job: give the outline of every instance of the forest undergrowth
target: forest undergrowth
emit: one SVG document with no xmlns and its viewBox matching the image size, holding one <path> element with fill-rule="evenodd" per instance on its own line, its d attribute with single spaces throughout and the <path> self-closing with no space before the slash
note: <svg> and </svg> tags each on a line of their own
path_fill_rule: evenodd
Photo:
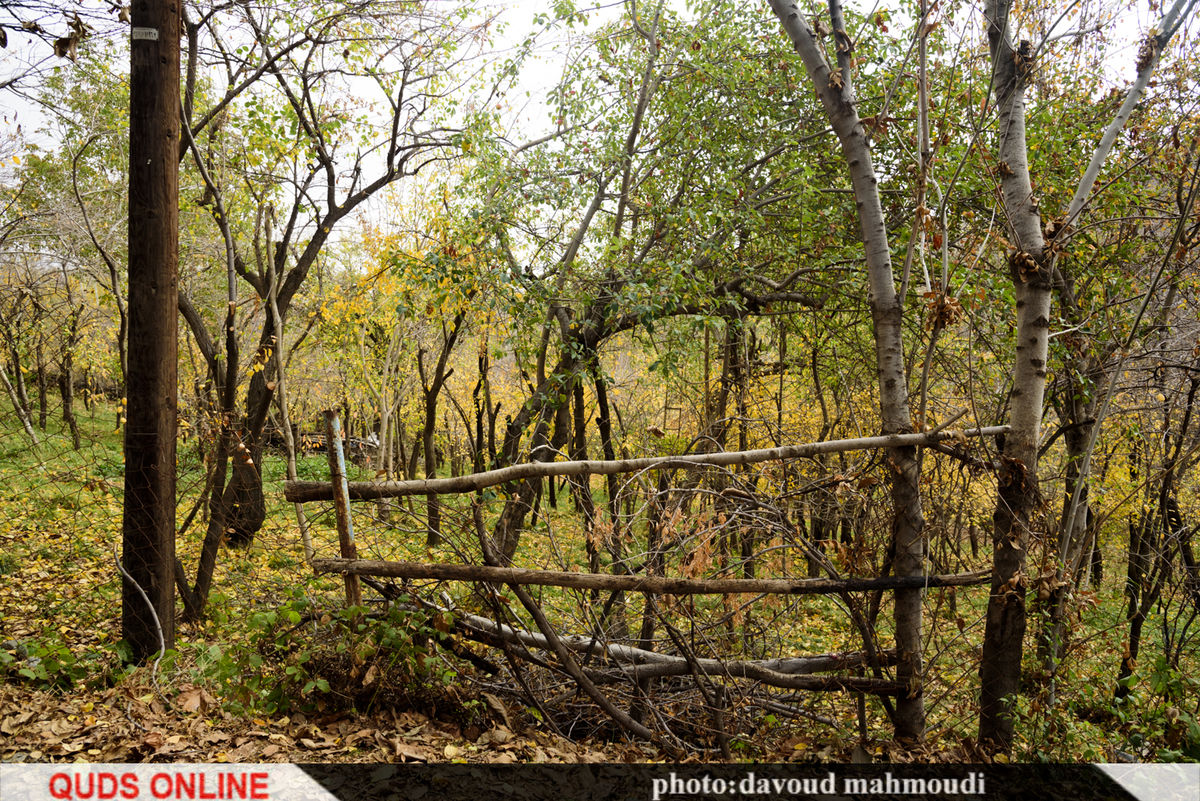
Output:
<svg viewBox="0 0 1200 801">
<path fill-rule="evenodd" d="M 266 525 L 251 548 L 223 550 L 205 620 L 180 626 L 176 648 L 148 666 L 129 667 L 120 634 L 120 588 L 116 546 L 121 536 L 122 444 L 114 407 L 98 401 L 82 418 L 85 445 L 75 451 L 66 432 L 48 431 L 37 448 L 30 448 L 10 421 L 1 439 L 0 475 L 7 490 L 0 504 L 0 758 L 7 761 L 271 761 L 562 762 L 690 760 L 830 761 L 965 761 L 984 757 L 973 748 L 979 642 L 986 591 L 981 586 L 929 591 L 926 596 L 929 737 L 918 750 L 896 747 L 885 711 L 869 696 L 860 707 L 851 693 L 793 694 L 771 705 L 729 680 L 721 726 L 688 695 L 667 684 L 649 700 L 690 746 L 684 751 L 627 738 L 585 695 L 551 672 L 531 668 L 514 675 L 502 652 L 461 638 L 452 608 L 472 608 L 472 588 L 451 584 L 391 586 L 388 604 L 372 586 L 363 586 L 364 607 L 344 609 L 341 577 L 315 577 L 305 563 L 292 506 L 282 500 L 283 459 L 269 455 L 263 464 L 270 507 Z M 1122 646 L 1125 604 L 1116 567 L 1103 585 L 1079 593 L 1076 636 L 1053 684 L 1038 674 L 1030 647 L 1015 760 L 1084 761 L 1197 759 L 1200 750 L 1194 653 L 1184 657 L 1192 672 L 1167 670 L 1150 637 L 1126 699 L 1118 704 L 1106 679 Z M 782 653 L 819 653 L 855 647 L 854 634 L 834 603 L 816 598 L 796 603 L 757 599 L 739 617 L 743 649 L 757 628 L 781 640 Z M 525 566 L 587 564 L 570 515 L 549 513 L 540 536 L 526 538 Z M 465 546 L 453 537 L 430 551 L 421 537 L 388 540 L 387 554 L 367 526 L 361 555 L 454 563 Z M 193 442 L 179 443 L 180 526 L 198 498 L 204 477 Z M 310 513 L 317 556 L 337 555 L 332 519 L 313 504 Z M 195 562 L 203 526 L 192 522 L 177 545 L 185 571 Z M 564 696 L 554 716 L 523 701 L 519 683 L 540 697 Z M 324 454 L 302 460 L 301 477 L 327 477 Z M 564 606 L 568 591 L 548 589 L 538 597 L 547 610 Z M 470 515 L 450 505 L 447 529 Z M 882 643 L 890 637 L 880 615 Z"/>
</svg>

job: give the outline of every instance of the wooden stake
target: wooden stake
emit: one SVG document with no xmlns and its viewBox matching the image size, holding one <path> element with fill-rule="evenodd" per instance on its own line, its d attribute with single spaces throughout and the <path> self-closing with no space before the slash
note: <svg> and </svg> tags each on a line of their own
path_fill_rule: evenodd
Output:
<svg viewBox="0 0 1200 801">
<path fill-rule="evenodd" d="M 340 548 L 343 559 L 356 560 L 357 556 L 351 515 L 341 429 L 339 420 L 335 411 L 327 409 L 324 413 L 326 418 L 327 449 L 331 476 L 330 484 L 335 507 L 336 522 L 339 535 Z M 361 605 L 361 590 L 358 576 L 350 573 L 345 574 L 346 603 L 348 607 Z"/>
</svg>

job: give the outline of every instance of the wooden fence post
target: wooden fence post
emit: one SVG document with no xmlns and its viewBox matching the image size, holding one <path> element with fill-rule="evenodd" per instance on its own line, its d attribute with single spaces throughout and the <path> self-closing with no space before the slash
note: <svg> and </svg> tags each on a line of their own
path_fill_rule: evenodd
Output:
<svg viewBox="0 0 1200 801">
<path fill-rule="evenodd" d="M 135 0 L 131 3 L 128 228 L 128 324 L 125 372 L 127 408 L 124 443 L 125 465 L 122 535 L 122 632 L 135 662 L 147 662 L 151 655 L 174 647 L 175 627 L 176 446 L 177 420 L 178 174 L 180 130 L 180 3 L 163 0 Z M 28 431 L 28 415 L 21 415 Z"/>
<path fill-rule="evenodd" d="M 326 439 L 337 526 L 342 557 L 346 559 L 357 559 L 357 554 L 350 511 L 350 503 L 340 423 L 336 411 L 326 409 Z M 356 575 L 345 574 L 346 602 L 348 607 L 362 605 L 359 579 Z"/>
</svg>

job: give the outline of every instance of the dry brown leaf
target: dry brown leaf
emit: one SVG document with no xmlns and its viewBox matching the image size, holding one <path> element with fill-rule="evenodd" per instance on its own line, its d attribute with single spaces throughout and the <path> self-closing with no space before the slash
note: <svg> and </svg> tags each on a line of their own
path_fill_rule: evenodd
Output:
<svg viewBox="0 0 1200 801">
<path fill-rule="evenodd" d="M 505 726 L 511 729 L 513 726 L 510 712 L 505 704 L 494 694 L 487 692 L 483 692 L 482 695 L 488 707 L 494 712 L 500 715 L 504 722 Z"/>
<path fill-rule="evenodd" d="M 421 750 L 404 744 L 397 738 L 393 738 L 392 743 L 395 756 L 400 757 L 405 761 L 428 762 L 430 757 Z"/>
<path fill-rule="evenodd" d="M 344 742 L 345 745 L 350 746 L 362 740 L 372 738 L 376 733 L 376 729 L 362 729 L 346 736 Z"/>
<path fill-rule="evenodd" d="M 30 711 L 26 711 L 17 715 L 6 717 L 0 724 L 0 732 L 11 735 L 15 733 L 17 729 L 30 721 L 34 716 L 34 712 Z"/>
<path fill-rule="evenodd" d="M 51 721 L 47 726 L 49 733 L 54 736 L 62 736 L 73 731 L 77 728 L 72 722 L 64 718 Z"/>
<path fill-rule="evenodd" d="M 177 702 L 180 708 L 187 712 L 196 712 L 200 710 L 202 705 L 201 690 L 193 687 L 180 693 L 177 698 Z"/>
<path fill-rule="evenodd" d="M 253 742 L 249 742 L 229 752 L 228 756 L 231 762 L 241 762 L 254 761 L 254 757 L 256 753 Z"/>
</svg>

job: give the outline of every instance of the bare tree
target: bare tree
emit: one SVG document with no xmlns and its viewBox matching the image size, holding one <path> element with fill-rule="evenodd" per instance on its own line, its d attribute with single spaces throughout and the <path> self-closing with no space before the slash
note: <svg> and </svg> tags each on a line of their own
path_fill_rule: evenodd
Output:
<svg viewBox="0 0 1200 801">
<path fill-rule="evenodd" d="M 187 57 L 182 112 L 185 128 L 182 144 L 204 179 L 206 204 L 223 238 L 227 306 L 220 334 L 214 336 L 192 296 L 182 293 L 179 306 L 207 366 L 213 409 L 221 430 L 208 481 L 209 519 L 195 580 L 191 587 L 177 574 L 189 618 L 203 610 L 220 544 L 248 544 L 264 521 L 265 509 L 260 468 L 265 424 L 277 384 L 280 360 L 268 358 L 273 349 L 286 347 L 279 331 L 338 224 L 387 186 L 452 156 L 446 146 L 461 128 L 440 120 L 439 99 L 466 88 L 471 75 L 456 74 L 485 32 L 425 7 L 379 2 L 303 3 L 290 23 L 266 8 L 212 6 L 186 22 Z M 245 113 L 243 137 L 253 137 L 263 110 L 293 124 L 295 145 L 245 138 L 228 146 L 238 157 L 255 147 L 269 150 L 268 179 L 216 158 L 236 114 Z M 239 308 L 238 287 L 243 281 L 272 312 L 255 320 L 260 329 L 250 362 L 249 388 L 244 399 L 235 398 L 241 359 Z M 199 112 L 201 72 L 205 67 L 223 72 L 225 89 L 207 111 Z M 257 211 L 250 232 L 238 227 L 233 210 L 235 197 L 245 198 Z M 361 114 L 340 108 L 345 91 L 374 98 Z M 234 48 L 231 37 L 246 37 L 250 47 Z"/>
</svg>

